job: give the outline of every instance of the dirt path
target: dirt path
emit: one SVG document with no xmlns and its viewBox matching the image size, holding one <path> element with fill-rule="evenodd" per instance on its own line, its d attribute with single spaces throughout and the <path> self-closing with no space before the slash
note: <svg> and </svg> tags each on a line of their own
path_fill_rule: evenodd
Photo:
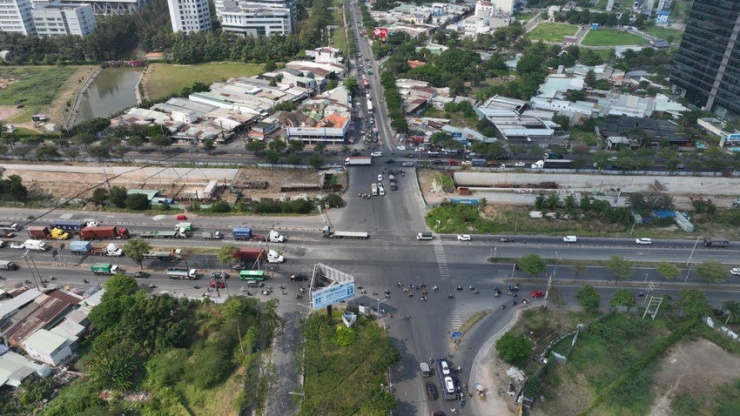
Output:
<svg viewBox="0 0 740 416">
<path fill-rule="evenodd" d="M 58 127 L 62 127 L 68 113 L 65 109 L 70 109 L 80 89 L 93 73 L 97 67 L 88 65 L 89 66 L 80 66 L 74 74 L 68 78 L 66 82 L 61 86 L 50 106 L 44 111 L 50 118 L 50 122 L 57 124 Z M 69 102 L 70 107 L 67 107 L 67 102 Z"/>
</svg>

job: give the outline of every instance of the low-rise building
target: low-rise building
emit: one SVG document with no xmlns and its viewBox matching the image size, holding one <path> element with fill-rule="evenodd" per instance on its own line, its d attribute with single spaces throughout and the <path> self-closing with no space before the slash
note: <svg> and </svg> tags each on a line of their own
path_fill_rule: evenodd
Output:
<svg viewBox="0 0 740 416">
<path fill-rule="evenodd" d="M 59 335 L 44 329 L 40 329 L 23 341 L 23 346 L 28 355 L 35 360 L 51 366 L 58 366 L 64 362 L 72 356 L 72 352 L 69 339 L 65 336 Z"/>
</svg>

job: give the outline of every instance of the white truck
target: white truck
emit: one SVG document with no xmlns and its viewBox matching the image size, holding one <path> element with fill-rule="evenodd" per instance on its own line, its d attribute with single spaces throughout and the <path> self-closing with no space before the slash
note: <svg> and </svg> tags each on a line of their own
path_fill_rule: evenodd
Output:
<svg viewBox="0 0 740 416">
<path fill-rule="evenodd" d="M 366 232 L 344 231 L 335 231 L 329 226 L 325 226 L 322 231 L 323 238 L 344 238 L 367 239 L 370 235 Z"/>
<path fill-rule="evenodd" d="M 347 166 L 370 165 L 372 164 L 372 157 L 370 156 L 350 156 L 345 159 L 345 165 Z"/>
<path fill-rule="evenodd" d="M 0 261 L 0 269 L 5 270 L 18 270 L 19 266 L 15 263 L 11 261 Z"/>
<path fill-rule="evenodd" d="M 376 183 L 372 183 L 371 186 L 371 192 L 373 196 L 378 196 L 378 187 Z"/>
<path fill-rule="evenodd" d="M 373 107 L 372 102 L 369 98 L 367 101 L 367 108 L 369 113 L 372 113 L 373 111 Z"/>
<path fill-rule="evenodd" d="M 197 269 L 178 268 L 174 267 L 169 267 L 171 268 L 167 268 L 167 274 L 170 279 L 184 279 L 193 280 L 198 279 L 199 275 Z"/>
<path fill-rule="evenodd" d="M 210 232 L 212 231 L 205 231 L 201 233 L 202 238 L 209 240 L 219 240 L 223 238 L 223 235 L 218 231 Z"/>
<path fill-rule="evenodd" d="M 44 242 L 39 240 L 35 240 L 29 239 L 24 242 L 24 247 L 29 250 L 38 251 L 45 251 L 50 247 Z"/>
</svg>

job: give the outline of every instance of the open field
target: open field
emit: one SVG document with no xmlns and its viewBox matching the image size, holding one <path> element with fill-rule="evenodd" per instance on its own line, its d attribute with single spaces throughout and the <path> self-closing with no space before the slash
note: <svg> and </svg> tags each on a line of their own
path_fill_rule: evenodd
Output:
<svg viewBox="0 0 740 416">
<path fill-rule="evenodd" d="M 605 28 L 600 28 L 597 30 L 590 30 L 583 40 L 581 45 L 588 46 L 610 46 L 633 45 L 643 45 L 648 44 L 647 40 L 639 36 L 633 34 Z"/>
<path fill-rule="evenodd" d="M 641 31 L 661 39 L 667 40 L 668 37 L 672 37 L 671 42 L 679 42 L 683 34 L 683 31 L 676 29 L 668 28 L 661 26 L 650 26 Z"/>
<path fill-rule="evenodd" d="M 190 87 L 193 83 L 198 81 L 207 84 L 235 77 L 253 76 L 263 72 L 263 66 L 258 64 L 250 64 L 235 62 L 218 62 L 196 65 L 182 65 L 159 63 L 150 64 L 146 69 L 143 80 L 143 85 L 146 98 L 153 99 L 164 97 L 170 94 L 179 93 L 184 87 Z"/>
<path fill-rule="evenodd" d="M 526 34 L 526 38 L 536 41 L 541 40 L 547 42 L 562 42 L 564 36 L 573 36 L 578 32 L 578 27 L 570 24 L 546 22 L 542 22 L 536 26 L 533 30 Z"/>
<path fill-rule="evenodd" d="M 517 19 L 516 20 L 520 22 L 525 23 L 532 19 L 535 15 L 537 13 L 531 12 L 523 12 L 521 13 L 516 13 L 512 16 Z"/>
<path fill-rule="evenodd" d="M 75 88 L 82 84 L 78 81 L 91 67 L 86 67 L 71 66 L 67 67 L 51 66 L 0 67 L 0 105 L 7 106 L 0 117 L 4 122 L 16 124 L 27 123 L 31 121 L 31 115 L 38 113 L 52 113 L 53 121 L 57 122 L 61 121 L 61 112 L 55 109 L 64 107 L 66 99 L 74 98 Z M 17 110 L 14 108 L 21 103 L 26 107 Z M 54 111 L 48 111 L 53 104 Z"/>
<path fill-rule="evenodd" d="M 344 29 L 343 10 L 344 10 L 341 6 L 344 2 L 344 0 L 334 0 L 334 6 L 335 8 L 332 12 L 334 19 L 334 24 L 337 28 L 332 29 L 331 35 L 332 41 L 332 46 L 336 47 L 342 51 L 347 51 L 347 43 L 346 34 Z"/>
</svg>

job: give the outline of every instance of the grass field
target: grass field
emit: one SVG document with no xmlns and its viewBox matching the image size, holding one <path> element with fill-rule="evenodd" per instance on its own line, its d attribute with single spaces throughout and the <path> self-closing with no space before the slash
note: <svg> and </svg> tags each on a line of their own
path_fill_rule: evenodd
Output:
<svg viewBox="0 0 740 416">
<path fill-rule="evenodd" d="M 0 67 L 0 79 L 4 85 L 0 90 L 0 105 L 14 105 L 22 103 L 27 106 L 47 106 L 51 104 L 61 85 L 76 71 L 78 67 L 40 66 L 32 67 Z"/>
<path fill-rule="evenodd" d="M 636 35 L 611 29 L 603 29 L 601 28 L 597 30 L 590 30 L 581 43 L 585 46 L 609 46 L 632 45 L 643 45 L 649 42 L 645 39 Z"/>
<path fill-rule="evenodd" d="M 535 12 L 527 12 L 525 13 L 515 13 L 513 17 L 515 17 L 518 21 L 523 22 L 523 23 L 528 21 L 534 17 L 535 16 Z"/>
<path fill-rule="evenodd" d="M 548 22 L 544 22 L 537 25 L 531 32 L 527 33 L 526 37 L 532 40 L 538 41 L 541 40 L 547 42 L 562 42 L 564 36 L 572 36 L 577 33 L 578 27 L 574 25 Z"/>
<path fill-rule="evenodd" d="M 683 31 L 676 29 L 668 28 L 660 26 L 649 26 L 642 31 L 658 38 L 666 40 L 670 37 L 672 42 L 679 42 L 683 34 Z"/>
<path fill-rule="evenodd" d="M 176 93 L 198 81 L 208 84 L 234 77 L 253 76 L 263 72 L 263 66 L 259 64 L 250 64 L 234 62 L 219 62 L 197 65 L 180 65 L 157 63 L 149 65 L 144 76 L 143 86 L 147 97 L 154 99 Z"/>
</svg>

